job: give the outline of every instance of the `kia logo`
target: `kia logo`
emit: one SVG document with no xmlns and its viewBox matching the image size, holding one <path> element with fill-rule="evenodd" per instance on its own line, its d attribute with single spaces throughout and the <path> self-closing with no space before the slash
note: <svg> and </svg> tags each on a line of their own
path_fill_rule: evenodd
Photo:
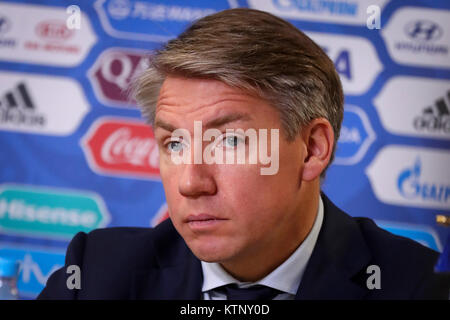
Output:
<svg viewBox="0 0 450 320">
<path fill-rule="evenodd" d="M 5 32 L 9 31 L 11 25 L 9 21 L 6 17 L 2 16 L 0 16 L 0 34 L 7 33 Z"/>
<path fill-rule="evenodd" d="M 58 21 L 46 21 L 39 23 L 36 27 L 35 31 L 40 37 L 45 38 L 51 40 L 65 40 L 69 38 L 73 35 L 73 31 L 68 29 L 64 21 Z"/>
<path fill-rule="evenodd" d="M 434 41 L 438 39 L 443 35 L 443 31 L 441 27 L 437 24 L 433 22 L 425 20 L 416 20 L 418 21 L 413 21 L 407 24 L 405 28 L 405 33 L 411 38 L 418 41 Z"/>
</svg>

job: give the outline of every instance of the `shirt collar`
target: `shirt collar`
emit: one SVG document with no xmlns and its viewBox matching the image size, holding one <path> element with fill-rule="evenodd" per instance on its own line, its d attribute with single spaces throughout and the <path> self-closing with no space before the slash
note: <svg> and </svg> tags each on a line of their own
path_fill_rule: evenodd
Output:
<svg viewBox="0 0 450 320">
<path fill-rule="evenodd" d="M 298 289 L 305 269 L 314 248 L 322 225 L 324 213 L 323 200 L 319 196 L 319 203 L 318 210 L 315 221 L 311 230 L 308 235 L 297 249 L 292 253 L 290 257 L 286 260 L 272 272 L 262 279 L 254 283 L 242 282 L 236 279 L 229 274 L 221 267 L 219 263 L 210 263 L 201 261 L 203 276 L 203 280 L 202 293 L 228 284 L 235 283 L 241 287 L 245 287 L 256 284 L 264 285 L 290 294 L 295 295 Z"/>
</svg>

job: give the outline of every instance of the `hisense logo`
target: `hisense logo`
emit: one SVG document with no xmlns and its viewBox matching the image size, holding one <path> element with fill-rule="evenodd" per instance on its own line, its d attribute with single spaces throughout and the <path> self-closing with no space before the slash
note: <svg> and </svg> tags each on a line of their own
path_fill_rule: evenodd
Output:
<svg viewBox="0 0 450 320">
<path fill-rule="evenodd" d="M 104 227 L 110 220 L 108 212 L 102 198 L 95 194 L 89 191 L 64 189 L 53 189 L 38 187 L 4 184 L 0 184 L 0 224 L 2 232 L 13 234 L 39 236 L 47 238 L 64 239 L 71 239 L 77 232 L 81 231 L 88 232 L 94 229 Z"/>
<path fill-rule="evenodd" d="M 35 126 L 41 127 L 45 125 L 46 121 L 45 117 L 41 114 L 37 113 L 35 105 L 27 87 L 24 82 L 20 82 L 15 88 L 5 91 L 0 98 L 0 123 L 7 123 L 20 125 Z"/>
</svg>

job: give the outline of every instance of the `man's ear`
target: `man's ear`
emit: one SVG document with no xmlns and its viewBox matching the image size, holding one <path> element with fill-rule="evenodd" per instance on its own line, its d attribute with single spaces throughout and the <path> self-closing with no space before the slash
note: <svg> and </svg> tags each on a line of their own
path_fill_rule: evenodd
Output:
<svg viewBox="0 0 450 320">
<path fill-rule="evenodd" d="M 334 131 L 329 121 L 324 118 L 318 118 L 311 121 L 302 131 L 303 140 L 307 151 L 304 158 L 302 180 L 311 181 L 320 176 L 322 172 L 327 166 L 330 160 L 334 144 Z"/>
</svg>

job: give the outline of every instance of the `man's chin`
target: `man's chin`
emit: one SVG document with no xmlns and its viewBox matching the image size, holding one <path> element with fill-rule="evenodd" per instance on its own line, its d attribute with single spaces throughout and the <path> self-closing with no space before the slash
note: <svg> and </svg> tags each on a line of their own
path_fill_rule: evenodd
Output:
<svg viewBox="0 0 450 320">
<path fill-rule="evenodd" d="M 220 252 L 207 252 L 203 251 L 197 252 L 193 251 L 194 255 L 200 260 L 205 262 L 214 263 L 214 262 L 219 263 L 223 261 L 228 259 L 229 257 Z"/>
<path fill-rule="evenodd" d="M 206 262 L 222 262 L 230 259 L 233 255 L 230 249 L 230 246 L 216 246 L 209 244 L 194 244 L 189 246 L 193 254 L 200 260 Z"/>
</svg>

